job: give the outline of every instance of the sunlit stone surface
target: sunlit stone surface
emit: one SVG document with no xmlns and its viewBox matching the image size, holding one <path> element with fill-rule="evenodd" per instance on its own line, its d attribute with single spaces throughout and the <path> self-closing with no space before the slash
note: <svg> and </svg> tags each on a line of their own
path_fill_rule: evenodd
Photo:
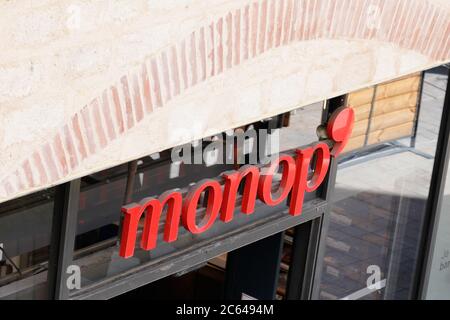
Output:
<svg viewBox="0 0 450 320">
<path fill-rule="evenodd" d="M 446 0 L 375 0 L 365 1 L 343 0 L 197 0 L 63 1 L 4 1 L 0 3 L 0 162 L 0 202 L 103 169 L 158 151 L 305 105 L 447 62 L 450 58 L 450 6 Z"/>
</svg>

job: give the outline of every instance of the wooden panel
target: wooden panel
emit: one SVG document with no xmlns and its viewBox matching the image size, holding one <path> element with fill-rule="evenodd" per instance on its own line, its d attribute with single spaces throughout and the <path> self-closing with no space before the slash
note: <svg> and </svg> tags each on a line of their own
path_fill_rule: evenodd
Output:
<svg viewBox="0 0 450 320">
<path fill-rule="evenodd" d="M 371 104 L 369 103 L 370 104 L 366 104 L 359 106 L 353 107 L 353 108 L 355 112 L 355 121 L 367 120 L 369 117 L 371 108 Z"/>
<path fill-rule="evenodd" d="M 412 133 L 414 122 L 409 122 L 397 126 L 384 129 L 376 131 L 370 133 L 368 141 L 368 144 L 373 144 L 395 139 L 402 137 L 411 135 Z"/>
<path fill-rule="evenodd" d="M 361 135 L 365 135 L 367 131 L 368 125 L 368 119 L 356 122 L 355 121 L 354 127 L 352 133 L 352 137 L 360 136 Z"/>
<path fill-rule="evenodd" d="M 413 123 L 415 119 L 421 78 L 421 73 L 416 73 L 377 86 L 375 99 L 373 99 L 374 87 L 367 88 L 359 91 L 348 94 L 347 100 L 349 105 L 355 110 L 355 126 L 348 146 L 345 150 L 346 152 L 363 147 L 366 136 L 369 120 L 370 122 L 370 131 L 367 143 L 369 145 L 407 136 L 412 134 Z M 373 109 L 371 115 L 372 101 L 373 103 Z"/>
<path fill-rule="evenodd" d="M 409 77 L 404 79 L 380 85 L 377 88 L 376 96 L 376 100 L 395 96 L 399 95 L 413 91 L 418 91 L 419 86 L 420 82 L 420 76 Z"/>
<path fill-rule="evenodd" d="M 385 83 L 386 84 L 402 80 L 409 78 L 416 77 L 421 77 L 421 72 L 415 72 L 417 73 L 413 73 L 402 77 L 400 77 L 396 79 L 394 79 Z"/>
<path fill-rule="evenodd" d="M 372 103 L 373 96 L 373 92 L 374 88 L 370 86 L 370 88 L 363 89 L 349 94 L 347 100 L 347 104 L 351 106 L 358 106 Z"/>
<path fill-rule="evenodd" d="M 403 124 L 408 123 L 413 121 L 415 117 L 415 112 L 414 108 L 408 108 L 404 109 L 374 117 L 372 118 L 370 127 L 370 131 L 372 132 L 387 128 L 398 126 Z"/>
<path fill-rule="evenodd" d="M 417 105 L 418 93 L 416 90 L 415 92 L 411 92 L 384 99 L 379 100 L 375 102 L 374 107 L 373 115 L 375 116 L 384 114 L 403 109 L 407 108 L 415 110 Z"/>
<path fill-rule="evenodd" d="M 362 135 L 360 136 L 352 137 L 348 142 L 343 152 L 347 152 L 363 147 L 365 142 L 366 135 Z"/>
</svg>

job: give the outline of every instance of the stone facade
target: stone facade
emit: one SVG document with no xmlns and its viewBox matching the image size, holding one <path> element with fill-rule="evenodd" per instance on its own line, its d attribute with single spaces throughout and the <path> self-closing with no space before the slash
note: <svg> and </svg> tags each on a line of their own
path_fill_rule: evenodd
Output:
<svg viewBox="0 0 450 320">
<path fill-rule="evenodd" d="M 0 93 L 0 202 L 63 182 L 168 148 L 315 102 L 450 61 L 450 2 L 443 0 L 228 0 L 105 0 L 65 1 L 35 1 L 4 1 L 0 3 Z"/>
</svg>

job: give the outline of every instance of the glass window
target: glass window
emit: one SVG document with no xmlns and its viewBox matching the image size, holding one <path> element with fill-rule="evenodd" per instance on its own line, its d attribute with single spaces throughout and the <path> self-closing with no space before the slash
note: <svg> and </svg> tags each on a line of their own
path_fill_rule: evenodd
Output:
<svg viewBox="0 0 450 320">
<path fill-rule="evenodd" d="M 426 206 L 434 162 L 434 158 L 444 99 L 446 78 L 438 68 L 426 73 L 423 83 L 423 90 L 419 117 L 413 99 L 416 95 L 417 74 L 405 78 L 400 81 L 378 86 L 378 94 L 372 112 L 368 111 L 366 116 L 374 117 L 369 128 L 360 132 L 364 137 L 362 145 L 356 144 L 357 138 L 353 138 L 352 150 L 339 163 L 332 203 L 320 289 L 320 299 L 411 299 Z M 394 128 L 401 126 L 409 130 L 400 132 Z M 415 112 L 416 116 L 410 116 L 411 109 Z"/>
<path fill-rule="evenodd" d="M 316 131 L 318 126 L 321 122 L 321 117 L 324 105 L 324 102 L 317 103 L 301 107 L 289 113 L 289 121 L 286 127 L 283 127 L 280 131 L 280 152 L 285 151 L 309 144 L 318 140 Z"/>
<path fill-rule="evenodd" d="M 431 264 L 428 272 L 423 295 L 425 299 L 433 299 L 450 300 L 450 168 L 448 168 L 444 187 L 441 205 L 436 214 L 435 228 L 433 242 L 430 249 L 431 257 Z M 434 78 L 436 85 L 436 90 L 446 89 L 445 74 L 435 74 Z"/>
<path fill-rule="evenodd" d="M 429 278 L 424 293 L 426 299 L 431 299 L 450 300 L 450 169 L 447 174 L 442 203 L 438 216 L 437 227 L 435 241 L 432 245 L 432 257 Z"/>
<path fill-rule="evenodd" d="M 0 299 L 48 299 L 47 277 L 53 210 L 54 188 L 0 204 Z"/>
</svg>

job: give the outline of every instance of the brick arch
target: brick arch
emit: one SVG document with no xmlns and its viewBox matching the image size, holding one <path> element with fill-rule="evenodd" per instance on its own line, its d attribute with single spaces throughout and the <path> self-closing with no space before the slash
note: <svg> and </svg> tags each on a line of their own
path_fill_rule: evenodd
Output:
<svg viewBox="0 0 450 320">
<path fill-rule="evenodd" d="M 288 46 L 294 43 L 320 39 L 376 41 L 391 43 L 401 48 L 417 52 L 436 62 L 450 57 L 450 13 L 433 5 L 430 1 L 416 0 L 404 1 L 378 0 L 259 0 L 235 9 L 193 31 L 184 39 L 169 46 L 145 60 L 138 69 L 132 70 L 78 111 L 45 145 L 41 146 L 18 166 L 17 170 L 5 178 L 0 185 L 6 198 L 59 181 L 76 170 L 85 159 L 99 152 L 112 142 L 125 134 L 157 109 L 166 107 L 175 97 L 206 81 L 278 47 Z"/>
</svg>

